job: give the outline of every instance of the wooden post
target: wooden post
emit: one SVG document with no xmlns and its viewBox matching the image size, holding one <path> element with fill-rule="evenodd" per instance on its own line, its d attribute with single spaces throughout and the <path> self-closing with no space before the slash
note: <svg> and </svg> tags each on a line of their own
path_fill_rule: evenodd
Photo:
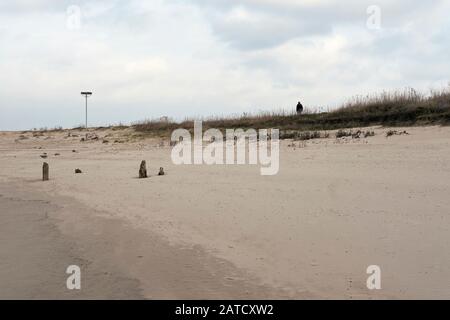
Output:
<svg viewBox="0 0 450 320">
<path fill-rule="evenodd" d="M 48 181 L 49 179 L 49 167 L 48 163 L 44 162 L 43 165 L 43 181 Z"/>
<path fill-rule="evenodd" d="M 140 179 L 149 177 L 147 175 L 146 162 L 147 161 L 143 160 L 140 165 L 139 173 L 139 177 Z"/>
</svg>

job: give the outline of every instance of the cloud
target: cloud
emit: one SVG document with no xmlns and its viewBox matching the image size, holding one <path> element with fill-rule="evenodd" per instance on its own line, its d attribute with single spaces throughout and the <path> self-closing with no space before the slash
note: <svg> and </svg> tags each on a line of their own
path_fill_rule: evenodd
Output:
<svg viewBox="0 0 450 320">
<path fill-rule="evenodd" d="M 297 38 L 308 38 L 318 36 L 328 36 L 335 30 L 347 26 L 362 29 L 366 28 L 367 9 L 374 2 L 365 0 L 348 0 L 344 2 L 336 0 L 306 1 L 288 0 L 246 0 L 242 1 L 230 0 L 218 0 L 214 1 L 200 0 L 191 0 L 192 4 L 201 8 L 215 33 L 220 39 L 239 49 L 246 50 L 258 50 L 276 46 Z M 380 0 L 376 2 L 382 11 L 384 28 L 397 28 L 407 23 L 418 13 L 429 11 L 431 6 L 435 8 L 443 4 L 443 0 L 434 0 L 430 2 L 401 0 L 395 1 Z"/>
<path fill-rule="evenodd" d="M 450 8 L 448 1 L 377 1 L 381 9 L 381 30 L 370 30 L 366 28 L 367 8 L 372 1 L 349 0 L 344 2 L 331 0 L 311 1 L 271 0 L 225 0 L 83 1 L 75 2 L 80 10 L 80 27 L 68 28 L 68 20 L 76 11 L 67 10 L 74 1 L 0 1 L 0 112 L 0 129 L 24 129 L 41 126 L 78 125 L 83 120 L 81 90 L 93 90 L 91 122 L 98 125 L 116 122 L 127 122 L 166 115 L 181 119 L 187 116 L 205 116 L 294 107 L 299 98 L 310 108 L 336 105 L 349 96 L 385 89 L 412 86 L 422 88 L 447 83 L 450 70 L 447 58 L 450 47 L 448 12 Z"/>
</svg>

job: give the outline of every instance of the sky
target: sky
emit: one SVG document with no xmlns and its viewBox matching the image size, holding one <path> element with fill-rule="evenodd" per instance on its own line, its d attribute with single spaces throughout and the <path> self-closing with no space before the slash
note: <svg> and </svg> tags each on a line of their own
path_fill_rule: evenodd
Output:
<svg viewBox="0 0 450 320">
<path fill-rule="evenodd" d="M 294 110 L 298 100 L 309 110 L 324 110 L 335 108 L 353 96 L 409 87 L 425 90 L 447 86 L 450 80 L 450 18 L 450 0 L 419 1 L 415 0 L 242 0 L 158 0 L 144 1 L 100 0 L 96 1 L 0 0 L 0 130 L 23 130 L 35 128 L 62 126 L 68 128 L 84 123 L 84 101 L 79 91 L 94 91 L 89 101 L 89 124 L 97 126 L 132 122 L 166 116 L 180 121 L 186 118 L 230 115 L 263 111 Z"/>
</svg>

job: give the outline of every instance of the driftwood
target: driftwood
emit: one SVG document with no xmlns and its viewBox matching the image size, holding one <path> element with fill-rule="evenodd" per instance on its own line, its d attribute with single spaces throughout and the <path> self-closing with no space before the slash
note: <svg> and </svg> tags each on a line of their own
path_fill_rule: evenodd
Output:
<svg viewBox="0 0 450 320">
<path fill-rule="evenodd" d="M 146 162 L 147 161 L 143 160 L 140 165 L 139 173 L 139 177 L 140 179 L 149 177 L 147 175 Z"/>
<path fill-rule="evenodd" d="M 49 179 L 49 167 L 48 163 L 44 162 L 43 165 L 43 181 L 48 181 Z"/>
</svg>

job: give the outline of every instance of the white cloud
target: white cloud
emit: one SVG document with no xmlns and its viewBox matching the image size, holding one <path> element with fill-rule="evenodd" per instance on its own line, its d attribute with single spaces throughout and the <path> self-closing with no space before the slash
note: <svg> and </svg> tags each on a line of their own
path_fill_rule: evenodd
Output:
<svg viewBox="0 0 450 320">
<path fill-rule="evenodd" d="M 370 31 L 366 27 L 368 1 L 331 1 L 256 0 L 124 1 L 81 1 L 81 28 L 73 31 L 67 28 L 67 8 L 72 1 L 23 1 L 0 1 L 0 112 L 0 129 L 25 128 L 60 125 L 71 126 L 82 122 L 82 101 L 78 91 L 89 89 L 95 91 L 92 100 L 92 122 L 98 124 L 130 121 L 166 115 L 181 119 L 186 116 L 222 114 L 293 107 L 299 98 L 309 106 L 335 105 L 351 95 L 398 87 L 415 86 L 423 88 L 447 82 L 450 69 L 447 59 L 450 40 L 448 32 L 450 25 L 447 15 L 450 6 L 447 1 L 418 2 L 378 0 L 382 13 L 382 31 Z"/>
</svg>

